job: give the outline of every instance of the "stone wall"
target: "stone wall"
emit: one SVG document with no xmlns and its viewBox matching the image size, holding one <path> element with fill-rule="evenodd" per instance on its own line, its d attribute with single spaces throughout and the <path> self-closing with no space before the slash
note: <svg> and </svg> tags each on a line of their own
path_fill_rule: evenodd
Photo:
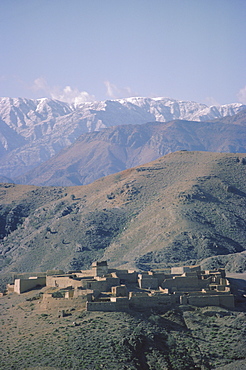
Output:
<svg viewBox="0 0 246 370">
<path fill-rule="evenodd" d="M 168 275 L 162 272 L 159 272 L 153 271 L 153 277 L 157 279 L 158 279 L 158 286 L 162 286 L 161 285 L 164 280 L 164 279 L 168 278 Z"/>
<path fill-rule="evenodd" d="M 69 290 L 65 292 L 64 298 L 69 299 L 74 297 L 74 290 Z"/>
<path fill-rule="evenodd" d="M 106 277 L 107 286 L 107 290 L 105 291 L 111 291 L 111 288 L 114 286 L 119 286 L 120 284 L 120 279 L 117 277 Z"/>
<path fill-rule="evenodd" d="M 129 309 L 129 302 L 128 298 L 120 298 L 112 297 L 110 301 L 104 302 L 87 302 L 86 305 L 86 310 L 89 311 L 101 311 L 108 312 L 121 311 L 125 311 Z"/>
<path fill-rule="evenodd" d="M 158 279 L 150 275 L 143 274 L 139 274 L 139 280 L 138 278 L 139 287 L 142 289 L 153 289 L 157 290 L 159 288 Z"/>
<path fill-rule="evenodd" d="M 31 277 L 27 279 L 15 279 L 14 288 L 14 292 L 20 294 L 29 290 L 33 289 L 38 286 L 45 286 L 46 282 L 46 277 Z"/>
<path fill-rule="evenodd" d="M 76 276 L 82 278 L 89 278 L 93 279 L 94 277 L 94 271 L 92 270 L 81 270 L 81 272 L 76 272 Z"/>
<path fill-rule="evenodd" d="M 138 294 L 131 294 L 129 300 L 128 298 L 110 297 L 110 301 L 102 302 L 87 302 L 87 311 L 124 311 L 130 308 L 135 309 L 142 310 L 154 308 L 166 308 L 176 303 L 178 296 L 172 295 L 167 295 L 163 294 L 151 296 L 145 293 Z"/>
<path fill-rule="evenodd" d="M 227 308 L 234 308 L 234 296 L 231 294 L 221 293 L 223 294 L 210 294 L 206 293 L 202 295 L 198 295 L 182 296 L 180 298 L 180 303 L 183 304 L 188 304 L 201 307 L 208 306 L 223 306 Z"/>
<path fill-rule="evenodd" d="M 113 274 L 116 276 L 120 279 L 120 284 L 126 284 L 137 283 L 138 279 L 138 273 L 136 271 L 128 270 L 118 270 Z"/>
<path fill-rule="evenodd" d="M 83 297 L 87 296 L 89 294 L 93 294 L 93 290 L 87 289 L 81 289 L 79 288 L 74 290 L 74 294 L 73 296 L 74 298 Z"/>
<path fill-rule="evenodd" d="M 178 303 L 177 300 L 179 297 L 175 295 L 171 295 L 162 294 L 158 295 L 152 295 L 154 296 L 147 295 L 143 296 L 139 295 L 134 295 L 130 296 L 129 302 L 130 304 L 130 308 L 143 310 L 147 309 L 156 308 L 163 308 Z"/>
<path fill-rule="evenodd" d="M 103 276 L 107 274 L 108 273 L 108 269 L 107 262 L 105 261 L 96 261 L 98 262 L 93 262 L 92 265 L 93 275 L 96 276 L 102 277 Z"/>
<path fill-rule="evenodd" d="M 62 289 L 72 286 L 74 288 L 82 287 L 81 280 L 73 279 L 71 274 L 70 276 L 47 276 L 46 279 L 46 286 L 49 287 L 58 287 Z"/>
<path fill-rule="evenodd" d="M 87 288 L 88 289 L 90 289 L 94 291 L 107 292 L 108 290 L 108 284 L 106 279 L 98 281 L 94 280 L 88 281 Z"/>
<path fill-rule="evenodd" d="M 120 279 L 118 278 L 110 277 L 106 277 L 102 278 L 98 277 L 96 279 L 90 280 L 82 280 L 81 284 L 84 288 L 89 289 L 95 290 L 103 292 L 111 291 L 111 287 L 114 286 L 118 286 L 120 283 Z"/>
<path fill-rule="evenodd" d="M 117 297 L 127 297 L 128 295 L 128 291 L 125 285 L 121 285 L 117 286 L 112 286 L 111 290 L 112 294 L 113 295 Z"/>
<path fill-rule="evenodd" d="M 176 276 L 171 279 L 165 279 L 162 284 L 162 288 L 165 289 L 169 289 L 174 292 L 177 291 L 191 291 L 200 290 L 207 287 L 210 282 L 210 279 L 199 279 L 198 276 Z"/>
</svg>

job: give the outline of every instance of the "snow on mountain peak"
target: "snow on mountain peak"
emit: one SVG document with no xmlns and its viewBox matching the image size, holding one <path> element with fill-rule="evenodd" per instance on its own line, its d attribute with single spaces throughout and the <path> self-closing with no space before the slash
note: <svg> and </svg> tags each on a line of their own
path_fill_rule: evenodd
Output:
<svg viewBox="0 0 246 370">
<path fill-rule="evenodd" d="M 244 106 L 240 103 L 209 107 L 204 104 L 188 101 L 181 101 L 164 97 L 146 98 L 148 97 L 130 97 L 132 98 L 87 102 L 82 102 L 76 106 L 57 100 L 46 98 L 34 99 L 16 98 L 0 98 L 0 119 L 17 132 L 26 137 L 36 137 L 32 132 L 35 126 L 44 124 L 50 126 L 49 132 L 55 131 L 57 124 L 59 127 L 59 133 L 66 131 L 72 132 L 76 131 L 78 135 L 84 132 L 96 130 L 106 127 L 122 124 L 139 124 L 147 122 L 156 121 L 166 122 L 177 119 L 204 121 L 238 113 Z"/>
<path fill-rule="evenodd" d="M 11 177 L 36 166 L 57 153 L 63 148 L 71 144 L 83 133 L 98 131 L 108 127 L 128 124 L 137 125 L 155 121 L 164 122 L 175 120 L 205 121 L 219 118 L 229 115 L 234 115 L 246 107 L 240 103 L 209 107 L 204 104 L 188 101 L 183 101 L 162 97 L 151 98 L 143 97 L 132 97 L 130 98 L 100 101 L 84 102 L 74 105 L 57 100 L 46 98 L 36 99 L 14 98 L 0 98 L 0 151 L 2 156 L 2 169 L 5 175 Z M 3 159 L 5 155 L 7 160 Z"/>
</svg>

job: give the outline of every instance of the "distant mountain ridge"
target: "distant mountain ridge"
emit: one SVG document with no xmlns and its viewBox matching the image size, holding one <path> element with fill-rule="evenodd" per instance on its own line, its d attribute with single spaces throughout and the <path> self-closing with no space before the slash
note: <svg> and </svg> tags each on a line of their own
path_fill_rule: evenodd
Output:
<svg viewBox="0 0 246 370">
<path fill-rule="evenodd" d="M 68 186 L 89 184 L 99 178 L 139 165 L 152 161 L 166 154 L 180 150 L 242 153 L 246 152 L 246 111 L 242 111 L 232 117 L 227 117 L 228 123 L 224 123 L 224 119 L 220 119 L 215 122 L 200 122 L 177 120 L 165 123 L 161 122 L 156 122 L 139 125 L 126 125 L 110 127 L 101 131 L 83 134 L 70 146 L 62 150 L 56 155 L 34 169 L 15 179 L 17 183 L 47 186 Z M 233 120 L 232 124 L 229 119 Z"/>
<path fill-rule="evenodd" d="M 204 104 L 188 101 L 182 101 L 166 98 L 149 98 L 135 97 L 131 98 L 90 102 L 82 103 L 76 106 L 56 100 L 47 98 L 36 99 L 14 98 L 0 98 L 0 119 L 22 136 L 31 139 L 41 136 L 60 126 L 60 118 L 66 116 L 65 122 L 75 127 L 77 119 L 86 119 L 83 126 L 84 132 L 90 132 L 102 128 L 123 124 L 140 124 L 153 121 L 165 122 L 177 119 L 200 121 L 210 120 L 236 114 L 241 110 L 246 108 L 243 104 L 235 103 L 217 106 L 208 106 Z"/>
<path fill-rule="evenodd" d="M 153 121 L 166 122 L 178 119 L 204 121 L 234 115 L 243 110 L 246 106 L 238 103 L 219 106 L 209 106 L 193 102 L 182 101 L 166 98 L 145 98 L 136 97 L 124 99 L 90 102 L 74 106 L 64 102 L 45 98 L 36 100 L 19 98 L 0 98 L 0 153 L 1 157 L 0 174 L 9 178 L 15 178 L 40 165 L 64 148 L 74 143 L 77 138 L 82 134 L 120 125 L 138 125 Z"/>
</svg>

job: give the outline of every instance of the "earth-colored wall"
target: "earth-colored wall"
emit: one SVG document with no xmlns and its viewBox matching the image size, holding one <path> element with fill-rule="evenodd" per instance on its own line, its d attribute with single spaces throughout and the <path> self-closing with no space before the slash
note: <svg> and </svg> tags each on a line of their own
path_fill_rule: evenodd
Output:
<svg viewBox="0 0 246 370">
<path fill-rule="evenodd" d="M 46 282 L 46 277 L 32 277 L 34 278 L 24 279 L 15 279 L 14 288 L 14 292 L 20 294 L 34 288 L 38 286 L 45 286 Z"/>
<path fill-rule="evenodd" d="M 105 261 L 96 261 L 98 262 L 93 262 L 92 264 L 92 268 L 93 274 L 94 276 L 98 276 L 101 277 L 107 274 L 108 273 L 108 269 L 107 262 Z"/>
<path fill-rule="evenodd" d="M 128 283 L 137 283 L 138 275 L 139 274 L 135 271 L 121 270 L 117 270 L 115 273 L 118 278 L 119 276 L 120 282 L 121 284 Z"/>
<path fill-rule="evenodd" d="M 128 291 L 125 285 L 121 285 L 117 286 L 112 286 L 111 290 L 112 294 L 113 295 L 117 297 L 127 297 L 128 295 Z"/>
<path fill-rule="evenodd" d="M 144 275 L 140 274 L 138 279 L 139 287 L 142 289 L 152 289 L 157 290 L 159 287 L 158 283 L 158 279 L 148 275 Z"/>
<path fill-rule="evenodd" d="M 172 295 L 166 295 L 162 294 L 164 295 L 150 296 L 137 296 L 137 295 L 130 297 L 129 301 L 130 305 L 130 307 L 139 309 L 152 308 L 156 308 L 160 307 L 167 306 L 177 303 L 178 296 Z"/>
<path fill-rule="evenodd" d="M 183 290 L 191 291 L 200 290 L 207 287 L 210 282 L 210 279 L 200 279 L 199 280 L 197 276 L 188 277 L 190 276 L 180 276 L 170 279 L 165 279 L 162 284 L 162 288 L 168 288 L 172 290 L 173 291 L 185 291 Z"/>
<path fill-rule="evenodd" d="M 72 279 L 71 277 L 67 276 L 47 276 L 46 279 L 46 286 L 49 287 L 53 287 L 66 288 L 70 286 L 75 287 L 73 288 L 81 287 L 81 285 L 82 285 L 80 280 Z"/>
<path fill-rule="evenodd" d="M 214 294 L 210 295 L 210 294 L 199 295 L 189 296 L 187 299 L 187 303 L 191 305 L 203 307 L 204 306 L 223 306 L 229 308 L 234 308 L 234 296 L 231 294 L 221 293 L 223 294 Z"/>
<path fill-rule="evenodd" d="M 128 298 L 118 298 L 114 300 L 116 301 L 100 302 L 87 302 L 86 306 L 86 310 L 89 311 L 103 311 L 107 312 L 122 311 L 129 309 L 129 302 Z"/>
</svg>

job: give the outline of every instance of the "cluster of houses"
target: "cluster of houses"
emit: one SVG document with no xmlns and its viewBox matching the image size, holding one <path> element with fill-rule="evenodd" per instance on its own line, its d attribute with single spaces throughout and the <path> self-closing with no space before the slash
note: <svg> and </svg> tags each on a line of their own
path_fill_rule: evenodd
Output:
<svg viewBox="0 0 246 370">
<path fill-rule="evenodd" d="M 127 270 L 109 269 L 106 261 L 98 261 L 93 263 L 90 270 L 72 271 L 65 273 L 61 270 L 44 273 L 37 273 L 16 275 L 13 284 L 8 284 L 7 289 L 7 293 L 14 292 L 19 294 L 34 289 L 46 287 L 47 289 L 43 289 L 43 299 L 45 299 L 59 296 L 63 299 L 79 299 L 83 298 L 86 302 L 86 307 L 87 311 L 124 311 L 130 309 L 142 309 L 161 308 L 172 306 L 176 304 L 200 306 L 220 306 L 228 308 L 234 308 L 234 297 L 232 293 L 231 295 L 229 282 L 226 278 L 224 269 L 220 269 L 215 271 L 205 270 L 201 270 L 200 265 L 192 266 L 174 267 L 169 270 L 155 270 L 144 272 L 139 272 L 132 270 Z M 56 295 L 58 291 L 61 295 Z"/>
</svg>

